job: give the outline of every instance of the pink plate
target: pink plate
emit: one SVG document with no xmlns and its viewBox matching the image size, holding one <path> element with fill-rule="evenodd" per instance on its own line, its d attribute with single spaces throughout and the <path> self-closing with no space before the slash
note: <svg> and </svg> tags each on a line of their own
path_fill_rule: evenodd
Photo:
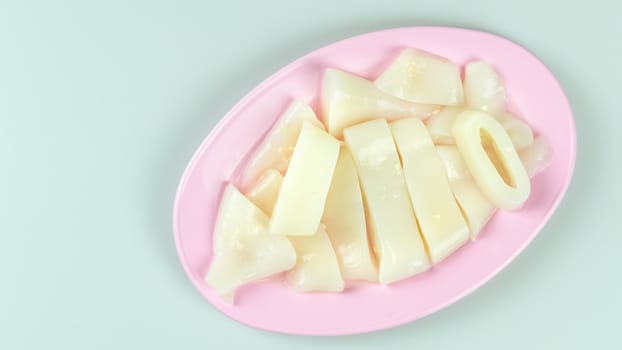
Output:
<svg viewBox="0 0 622 350">
<path fill-rule="evenodd" d="M 247 325 L 270 331 L 307 335 L 341 335 L 379 330 L 415 320 L 447 306 L 480 286 L 508 264 L 535 236 L 551 216 L 567 189 L 574 167 L 576 146 L 574 121 L 567 99 L 551 72 L 529 51 L 503 38 L 487 33 L 463 29 L 439 27 L 409 27 L 370 33 L 354 37 L 317 50 L 291 63 L 260 84 L 234 106 L 215 127 L 194 155 L 181 179 L 174 208 L 174 230 L 178 252 L 185 271 L 194 285 L 213 306 L 232 318 Z M 285 287 L 279 278 L 250 285 L 238 291 L 235 307 L 221 301 L 204 282 L 203 278 L 210 263 L 212 247 L 212 232 L 222 191 L 229 180 L 237 183 L 240 171 L 249 156 L 276 119 L 293 99 L 301 99 L 316 108 L 322 72 L 325 67 L 336 67 L 370 78 L 375 78 L 404 47 L 419 48 L 448 58 L 462 65 L 473 59 L 482 59 L 492 63 L 501 73 L 507 86 L 512 110 L 522 116 L 540 134 L 548 140 L 553 150 L 552 164 L 532 180 L 532 194 L 523 209 L 515 212 L 498 212 L 475 241 L 469 243 L 443 262 L 423 274 L 389 286 L 362 284 L 351 286 L 342 294 L 298 294 Z"/>
</svg>

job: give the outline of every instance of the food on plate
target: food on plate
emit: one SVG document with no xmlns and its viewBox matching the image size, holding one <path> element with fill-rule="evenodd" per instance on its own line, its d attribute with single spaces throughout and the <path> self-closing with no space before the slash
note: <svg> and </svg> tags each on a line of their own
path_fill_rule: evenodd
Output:
<svg viewBox="0 0 622 350">
<path fill-rule="evenodd" d="M 436 148 L 439 155 L 445 165 L 453 194 L 469 226 L 470 238 L 475 239 L 488 221 L 494 212 L 495 207 L 484 195 L 472 178 L 465 162 L 462 156 L 455 145 L 438 145 Z"/>
<path fill-rule="evenodd" d="M 235 290 L 242 285 L 268 277 L 277 273 L 291 269 L 296 264 L 296 252 L 290 242 L 286 237 L 271 235 L 268 231 L 269 217 L 237 190 L 233 185 L 229 184 L 225 189 L 222 199 L 213 235 L 213 253 L 212 262 L 206 277 L 206 281 L 218 295 L 229 302 L 233 302 Z"/>
<path fill-rule="evenodd" d="M 417 103 L 445 105 L 463 105 L 464 101 L 462 81 L 459 66 L 445 58 L 422 51 L 413 49 L 405 49 L 389 67 L 373 82 L 380 90 L 403 99 Z"/>
<path fill-rule="evenodd" d="M 383 92 L 371 82 L 365 79 L 337 69 L 325 69 L 323 80 L 321 97 L 322 117 L 330 134 L 341 137 L 344 128 L 373 119 L 383 118 L 389 120 L 394 120 L 407 117 L 414 117 L 426 119 L 438 111 L 440 107 L 436 105 L 413 103 Z"/>
<path fill-rule="evenodd" d="M 473 180 L 465 162 L 462 156 L 455 145 L 437 145 L 436 148 L 438 153 L 445 165 L 450 183 L 455 197 L 469 225 L 472 239 L 475 239 L 481 230 L 488 221 L 494 212 L 496 208 L 484 195 Z M 532 145 L 519 151 L 519 157 L 529 177 L 533 177 L 550 163 L 550 149 L 547 142 L 541 137 L 536 137 Z"/>
<path fill-rule="evenodd" d="M 366 214 L 374 252 L 378 261 L 380 283 L 386 284 L 401 280 L 427 270 L 431 266 L 421 237 L 410 201 L 399 157 L 387 122 L 383 119 L 377 119 L 344 129 L 345 140 L 352 153 L 359 174 L 361 186 L 367 210 Z"/>
<path fill-rule="evenodd" d="M 323 226 L 320 226 L 315 235 L 307 236 L 290 237 L 290 240 L 296 251 L 298 257 L 297 262 L 294 268 L 287 272 L 286 277 L 287 284 L 295 290 L 299 292 L 319 291 L 330 292 L 341 292 L 344 288 L 344 282 L 341 276 L 338 262 L 330 240 Z"/>
<path fill-rule="evenodd" d="M 468 110 L 468 108 L 462 107 L 445 107 L 438 113 L 427 120 L 427 127 L 435 144 L 455 144 L 453 133 L 453 125 L 457 116 L 464 111 Z M 520 150 L 526 148 L 532 144 L 534 137 L 533 132 L 529 126 L 523 121 L 505 110 L 500 115 L 494 116 L 501 124 L 505 129 L 513 144 L 515 149 Z"/>
<path fill-rule="evenodd" d="M 319 225 L 338 156 L 340 145 L 338 141 L 327 133 L 308 122 L 304 122 L 291 159 L 290 165 L 286 173 L 275 204 L 270 224 L 270 233 L 278 235 L 302 236 L 315 234 Z"/>
<path fill-rule="evenodd" d="M 459 114 L 466 110 L 463 106 L 457 107 L 450 106 L 444 108 L 427 120 L 427 127 L 432 139 L 435 144 L 456 144 L 453 135 L 453 124 L 458 114 Z"/>
<path fill-rule="evenodd" d="M 499 208 L 510 210 L 520 208 L 527 198 L 530 192 L 530 183 L 529 178 L 507 133 L 498 121 L 488 114 L 481 111 L 469 110 L 458 115 L 453 126 L 453 133 L 459 152 L 463 156 L 470 173 L 479 187 L 489 200 Z"/>
<path fill-rule="evenodd" d="M 303 237 L 287 237 L 293 246 L 297 256 L 296 263 L 286 274 L 286 280 L 289 286 L 300 292 L 317 291 L 338 292 L 343 290 L 344 284 L 334 250 L 323 226 L 321 224 L 314 235 Z M 264 213 L 271 215 L 284 178 L 278 171 L 271 169 L 263 176 L 247 194 L 248 198 L 258 206 Z"/>
<path fill-rule="evenodd" d="M 482 61 L 476 61 L 466 64 L 464 72 L 464 90 L 466 105 L 474 109 L 478 109 L 486 112 L 492 115 L 499 115 L 504 111 L 507 99 L 504 85 L 502 80 L 493 67 L 489 63 Z"/>
<path fill-rule="evenodd" d="M 390 127 L 402 162 L 403 172 L 416 218 L 433 265 L 440 262 L 469 240 L 469 230 L 451 190 L 445 167 L 436 150 L 429 133 L 422 121 L 415 118 L 409 118 L 391 123 Z"/>
<path fill-rule="evenodd" d="M 304 121 L 308 121 L 315 126 L 324 129 L 323 124 L 319 121 L 314 112 L 306 103 L 299 101 L 294 101 L 280 117 L 268 133 L 247 165 L 242 178 L 242 187 L 247 188 L 254 182 L 266 171 L 271 168 L 284 173 L 288 166 L 297 140 Z"/>
<path fill-rule="evenodd" d="M 280 172 L 274 169 L 268 169 L 260 178 L 250 190 L 246 193 L 246 197 L 268 216 L 272 216 L 273 209 L 282 184 L 283 177 Z"/>
<path fill-rule="evenodd" d="M 533 143 L 528 147 L 519 151 L 519 156 L 527 173 L 532 177 L 547 167 L 551 161 L 551 151 L 548 142 L 542 137 L 539 136 L 535 138 Z"/>
<path fill-rule="evenodd" d="M 503 112 L 499 116 L 495 116 L 504 128 L 508 134 L 516 150 L 521 150 L 530 146 L 534 141 L 534 137 L 533 132 L 529 126 L 523 121 L 509 112 Z"/>
<path fill-rule="evenodd" d="M 447 145 L 441 144 L 435 146 L 437 153 L 445 165 L 447 177 L 450 182 L 470 177 L 470 174 L 462 156 L 455 145 Z"/>
<path fill-rule="evenodd" d="M 364 205 L 356 167 L 350 151 L 346 145 L 342 145 L 327 198 L 322 219 L 337 256 L 344 280 L 361 280 L 373 282 L 378 282 L 378 273 L 370 246 L 366 224 Z"/>
<path fill-rule="evenodd" d="M 228 184 L 223 195 L 214 232 L 214 252 L 205 281 L 225 300 L 233 301 L 235 290 L 244 284 L 282 273 L 287 286 L 298 292 L 342 292 L 351 281 L 391 284 L 419 274 L 442 262 L 468 242 L 477 238 L 496 210 L 519 210 L 531 192 L 530 178 L 547 167 L 552 159 L 550 145 L 524 121 L 508 110 L 505 87 L 500 76 L 488 62 L 474 61 L 465 65 L 463 82 L 458 66 L 445 58 L 415 49 L 406 49 L 373 81 L 333 68 L 325 69 L 319 99 L 320 121 L 309 104 L 294 100 L 266 135 L 244 169 L 240 182 L 247 195 L 242 195 L 233 184 Z"/>
</svg>

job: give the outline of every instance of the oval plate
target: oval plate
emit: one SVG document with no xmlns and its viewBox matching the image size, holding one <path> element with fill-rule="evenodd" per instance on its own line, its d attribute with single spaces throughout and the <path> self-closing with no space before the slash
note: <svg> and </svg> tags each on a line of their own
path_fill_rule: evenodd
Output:
<svg viewBox="0 0 622 350">
<path fill-rule="evenodd" d="M 561 200 L 571 179 L 575 160 L 575 128 L 571 110 L 562 90 L 550 71 L 529 51 L 508 40 L 488 33 L 462 29 L 439 27 L 409 27 L 364 34 L 319 49 L 291 63 L 260 84 L 232 108 L 211 132 L 194 155 L 181 179 L 174 208 L 174 231 L 178 252 L 185 271 L 194 285 L 211 304 L 230 317 L 249 326 L 271 331 L 307 335 L 341 335 L 365 332 L 391 327 L 423 317 L 456 301 L 487 281 L 512 260 L 533 239 L 550 217 Z M 237 182 L 239 174 L 251 153 L 275 121 L 293 99 L 301 99 L 316 108 L 323 68 L 335 67 L 373 79 L 406 47 L 419 48 L 448 58 L 461 66 L 473 59 L 482 59 L 493 64 L 501 74 L 507 87 L 511 110 L 520 115 L 540 134 L 548 140 L 553 149 L 552 164 L 532 180 L 532 195 L 520 211 L 496 213 L 475 242 L 469 243 L 431 270 L 415 277 L 389 286 L 362 284 L 350 287 L 342 294 L 299 294 L 289 289 L 277 278 L 241 288 L 236 296 L 236 305 L 225 304 L 202 280 L 211 259 L 213 229 L 221 196 L 226 182 Z"/>
</svg>

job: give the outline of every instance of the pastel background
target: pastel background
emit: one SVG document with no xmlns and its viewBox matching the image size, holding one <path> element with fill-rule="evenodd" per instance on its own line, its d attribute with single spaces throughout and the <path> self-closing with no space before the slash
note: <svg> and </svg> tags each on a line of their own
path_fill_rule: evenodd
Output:
<svg viewBox="0 0 622 350">
<path fill-rule="evenodd" d="M 274 1 L 247 2 L 169 1 L 0 1 L 0 349 L 163 349 L 180 348 L 287 349 L 398 348 L 428 349 L 622 348 L 618 332 L 622 310 L 622 228 L 618 203 L 622 195 L 620 90 L 622 47 L 618 2 L 602 0 L 586 2 L 554 1 L 388 1 L 378 2 L 317 0 L 312 2 Z M 565 200 L 534 242 L 502 272 L 477 291 L 436 314 L 396 328 L 363 335 L 334 338 L 310 338 L 267 333 L 238 324 L 215 310 L 194 290 L 180 266 L 173 243 L 171 216 L 175 188 L 187 161 L 217 120 L 255 85 L 292 60 L 336 40 L 379 29 L 416 25 L 449 25 L 488 31 L 510 38 L 534 52 L 558 78 L 574 109 L 578 140 L 576 173 Z"/>
</svg>

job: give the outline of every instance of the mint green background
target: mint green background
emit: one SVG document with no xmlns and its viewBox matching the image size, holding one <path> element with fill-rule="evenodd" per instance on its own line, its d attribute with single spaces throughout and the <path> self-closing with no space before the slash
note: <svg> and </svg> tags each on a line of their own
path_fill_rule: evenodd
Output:
<svg viewBox="0 0 622 350">
<path fill-rule="evenodd" d="M 622 309 L 622 237 L 620 200 L 622 196 L 620 147 L 622 30 L 617 1 L 518 1 L 513 5 L 499 1 L 339 1 L 262 1 L 251 4 L 235 1 L 12 1 L 0 0 L 0 349 L 214 349 L 218 348 L 261 349 L 290 348 L 313 349 L 437 348 L 441 349 L 622 348 L 619 332 Z M 307 338 L 274 334 L 247 328 L 223 316 L 200 297 L 187 280 L 178 261 L 171 232 L 171 210 L 177 182 L 193 152 L 221 116 L 251 88 L 291 60 L 331 42 L 368 31 L 411 25 L 452 25 L 491 31 L 508 37 L 529 48 L 549 66 L 565 89 L 575 112 L 579 143 L 576 174 L 565 201 L 539 236 L 508 268 L 470 296 L 427 318 L 389 330 L 340 338 Z"/>
</svg>

